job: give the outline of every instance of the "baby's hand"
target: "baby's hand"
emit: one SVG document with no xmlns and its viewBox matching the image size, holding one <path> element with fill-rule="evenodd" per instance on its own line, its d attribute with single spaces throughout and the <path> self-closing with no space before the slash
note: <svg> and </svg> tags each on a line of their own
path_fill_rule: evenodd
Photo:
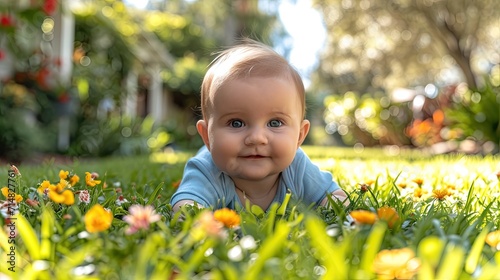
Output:
<svg viewBox="0 0 500 280">
<path fill-rule="evenodd" d="M 330 194 L 332 198 L 336 199 L 337 200 L 342 203 L 345 207 L 348 207 L 350 203 L 350 201 L 347 195 L 342 189 L 337 189 L 339 190 L 336 190 Z M 328 196 L 324 198 L 320 205 L 322 206 L 326 206 L 328 203 Z"/>
</svg>

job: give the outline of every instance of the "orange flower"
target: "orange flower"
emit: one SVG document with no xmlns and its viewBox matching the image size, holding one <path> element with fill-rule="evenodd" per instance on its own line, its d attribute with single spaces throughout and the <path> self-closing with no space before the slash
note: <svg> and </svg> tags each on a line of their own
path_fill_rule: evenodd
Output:
<svg viewBox="0 0 500 280">
<path fill-rule="evenodd" d="M 448 189 L 444 188 L 440 188 L 442 189 L 437 189 L 433 190 L 433 197 L 439 200 L 444 200 L 449 194 L 449 193 Z"/>
<path fill-rule="evenodd" d="M 417 178 L 413 179 L 413 182 L 419 185 L 420 187 L 423 183 L 423 179 L 421 178 Z"/>
<path fill-rule="evenodd" d="M 111 211 L 104 209 L 100 204 L 96 204 L 84 215 L 84 221 L 86 229 L 89 233 L 101 232 L 107 230 L 111 225 L 113 219 L 113 215 Z"/>
<path fill-rule="evenodd" d="M 417 272 L 420 267 L 420 261 L 416 258 L 414 253 L 411 249 L 407 248 L 403 248 L 401 249 L 383 250 L 378 253 L 373 263 L 373 268 L 375 272 L 379 277 L 379 279 L 411 279 Z"/>
<path fill-rule="evenodd" d="M 387 222 L 389 228 L 393 228 L 393 227 L 399 220 L 399 216 L 397 212 L 394 208 L 387 206 L 383 206 L 377 210 L 378 218 Z"/>
<path fill-rule="evenodd" d="M 223 209 L 216 210 L 214 213 L 214 218 L 219 221 L 223 223 L 226 227 L 231 228 L 233 228 L 239 226 L 241 220 L 239 215 L 233 210 L 227 208 L 223 208 Z"/>
<path fill-rule="evenodd" d="M 457 187 L 453 184 L 446 184 L 446 188 L 449 190 L 455 190 L 456 188 Z"/>
<path fill-rule="evenodd" d="M 95 180 L 96 176 L 96 175 L 89 173 L 91 172 L 86 172 L 85 181 L 86 179 L 86 185 L 91 187 L 95 187 L 97 185 L 101 183 L 101 180 Z"/>
<path fill-rule="evenodd" d="M 365 210 L 355 210 L 350 213 L 351 216 L 357 223 L 362 224 L 374 224 L 377 219 L 377 215 L 375 213 Z"/>
<path fill-rule="evenodd" d="M 6 198 L 10 201 L 16 200 L 15 201 L 18 203 L 22 201 L 23 201 L 23 197 L 21 195 L 17 194 L 14 192 L 10 192 L 8 188 L 9 187 L 3 187 L 1 190 L 1 191 L 5 198 Z"/>
<path fill-rule="evenodd" d="M 500 251 L 500 230 L 495 231 L 491 232 L 486 236 L 486 238 L 485 242 L 492 247 Z"/>
</svg>

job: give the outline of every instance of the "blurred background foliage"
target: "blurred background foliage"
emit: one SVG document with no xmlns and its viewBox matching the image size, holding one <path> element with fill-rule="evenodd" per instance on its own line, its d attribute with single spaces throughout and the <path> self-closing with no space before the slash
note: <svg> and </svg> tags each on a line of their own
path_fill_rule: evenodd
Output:
<svg viewBox="0 0 500 280">
<path fill-rule="evenodd" d="M 84 0 L 68 2 L 51 0 L 13 2 L 0 0 L 0 62 L 13 71 L 0 73 L 0 158 L 9 161 L 21 161 L 39 153 L 61 153 L 73 156 L 106 156 L 116 154 L 139 154 L 162 150 L 167 146 L 196 150 L 201 144 L 193 125 L 198 117 L 199 90 L 204 73 L 215 52 L 236 43 L 238 38 L 249 37 L 280 48 L 285 56 L 290 52 L 290 39 L 279 17 L 280 3 L 293 1 L 224 0 L 202 1 L 193 0 L 147 1 L 144 9 L 135 9 L 118 0 Z M 384 1 L 316 0 L 313 4 L 323 16 L 327 37 L 317 68 L 312 75 L 308 92 L 309 114 L 313 128 L 307 140 L 307 144 L 353 146 L 358 149 L 383 145 L 426 149 L 438 153 L 461 151 L 468 152 L 497 153 L 500 140 L 500 40 L 500 12 L 494 0 L 464 1 L 400 0 Z M 171 64 L 161 68 L 162 84 L 176 108 L 176 115 L 160 123 L 147 116 L 128 117 L 122 110 L 127 93 L 125 82 L 131 70 L 142 67 L 140 53 L 148 50 L 143 44 L 151 39 L 160 43 Z M 50 84 L 46 78 L 52 70 L 49 66 L 61 64 L 51 57 L 46 45 L 54 35 L 44 29 L 53 24 L 53 14 L 69 8 L 75 19 L 73 62 L 70 85 Z M 63 152 L 56 147 L 58 119 L 62 114 L 70 118 L 70 146 Z"/>
</svg>

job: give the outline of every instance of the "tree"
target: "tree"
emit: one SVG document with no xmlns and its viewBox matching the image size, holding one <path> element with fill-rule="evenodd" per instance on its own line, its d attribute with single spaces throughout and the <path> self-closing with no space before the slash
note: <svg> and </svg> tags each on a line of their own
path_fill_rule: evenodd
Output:
<svg viewBox="0 0 500 280">
<path fill-rule="evenodd" d="M 449 78 L 456 77 L 457 70 L 461 75 L 461 81 L 465 81 L 472 88 L 478 88 L 480 83 L 479 77 L 500 61 L 498 50 L 495 40 L 498 36 L 498 27 L 500 23 L 500 11 L 496 0 L 479 0 L 475 1 L 459 0 L 377 0 L 373 1 L 331 0 L 319 0 L 315 3 L 320 7 L 323 13 L 328 32 L 328 42 L 320 64 L 316 79 L 327 85 L 335 84 L 339 93 L 351 90 L 366 92 L 375 89 L 391 90 L 398 87 L 419 86 L 429 83 L 443 84 L 460 82 Z"/>
</svg>

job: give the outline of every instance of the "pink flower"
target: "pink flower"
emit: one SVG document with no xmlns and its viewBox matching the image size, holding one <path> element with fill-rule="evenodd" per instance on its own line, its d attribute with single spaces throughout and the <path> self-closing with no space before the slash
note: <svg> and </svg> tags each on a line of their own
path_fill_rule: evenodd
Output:
<svg viewBox="0 0 500 280">
<path fill-rule="evenodd" d="M 207 236 L 224 239 L 227 238 L 227 231 L 224 230 L 224 224 L 216 219 L 215 220 L 213 212 L 209 211 L 203 211 L 198 217 L 195 223 L 193 228 L 190 232 L 190 235 L 196 240 L 200 241 Z"/>
<path fill-rule="evenodd" d="M 79 192 L 79 200 L 84 203 L 88 205 L 90 202 L 90 195 L 88 191 L 89 190 L 83 190 Z"/>
<path fill-rule="evenodd" d="M 123 220 L 129 224 L 129 226 L 126 231 L 126 234 L 132 234 L 136 232 L 141 229 L 148 229 L 150 224 L 159 221 L 161 218 L 161 216 L 155 212 L 154 208 L 150 205 L 143 206 L 141 205 L 132 205 L 129 209 L 129 215 L 124 216 Z"/>
</svg>

